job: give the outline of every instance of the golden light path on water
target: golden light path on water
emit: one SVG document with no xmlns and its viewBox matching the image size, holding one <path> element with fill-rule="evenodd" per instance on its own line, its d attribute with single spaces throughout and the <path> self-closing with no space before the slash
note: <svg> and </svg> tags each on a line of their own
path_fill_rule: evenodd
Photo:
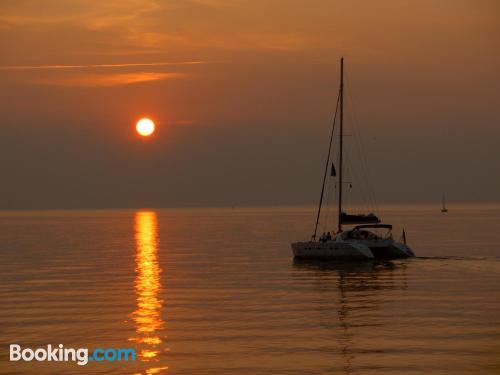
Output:
<svg viewBox="0 0 500 375">
<path fill-rule="evenodd" d="M 159 245 L 157 225 L 157 216 L 155 212 L 147 211 L 140 211 L 135 214 L 136 269 L 135 290 L 137 303 L 137 307 L 132 315 L 136 328 L 136 336 L 129 340 L 134 341 L 139 344 L 140 348 L 138 354 L 138 358 L 142 361 L 150 361 L 157 360 L 160 353 L 160 346 L 162 339 L 159 334 L 164 326 L 164 322 L 161 317 L 162 302 L 159 298 L 159 294 L 161 290 L 161 270 L 158 261 L 158 249 Z M 148 369 L 147 374 L 157 373 L 167 367 Z"/>
</svg>

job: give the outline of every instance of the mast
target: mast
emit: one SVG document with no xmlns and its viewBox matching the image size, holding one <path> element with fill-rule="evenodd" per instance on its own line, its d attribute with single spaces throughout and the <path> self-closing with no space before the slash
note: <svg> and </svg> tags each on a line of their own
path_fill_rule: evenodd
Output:
<svg viewBox="0 0 500 375">
<path fill-rule="evenodd" d="M 338 196 L 338 232 L 342 232 L 342 223 L 341 219 L 342 213 L 342 188 L 343 180 L 342 182 L 343 164 L 343 60 L 344 60 L 342 56 L 340 67 L 340 129 L 339 152 L 339 173 Z"/>
<path fill-rule="evenodd" d="M 325 166 L 320 197 L 315 226 L 314 233 L 312 236 L 312 239 L 315 240 L 317 233 L 317 228 L 318 228 L 321 211 L 324 194 L 326 181 L 330 159 L 331 152 L 337 117 L 340 98 L 340 92 L 338 93 L 336 104 L 335 113 L 333 119 L 329 142 L 328 153 Z"/>
<path fill-rule="evenodd" d="M 337 97 L 335 113 L 334 116 L 332 126 L 329 143 L 328 151 L 323 178 L 321 191 L 319 205 L 317 213 L 315 228 L 314 233 L 311 239 L 315 240 L 317 233 L 317 228 L 318 228 L 321 211 L 324 194 L 325 186 L 328 170 L 333 140 L 338 109 L 340 97 L 340 93 L 338 97 Z"/>
<path fill-rule="evenodd" d="M 338 231 L 341 232 L 342 193 L 342 151 L 343 129 L 343 56 L 341 59 L 341 73 L 339 94 L 338 94 L 335 112 L 330 136 L 328 152 L 324 173 L 323 178 L 321 191 L 315 226 L 314 233 L 311 238 L 315 240 L 320 217 L 324 193 L 327 174 L 330 161 L 331 150 L 332 146 L 337 116 L 340 104 L 340 150 L 339 148 L 340 155 L 339 162 L 340 166 L 339 175 L 339 210 L 338 219 L 339 217 Z"/>
</svg>

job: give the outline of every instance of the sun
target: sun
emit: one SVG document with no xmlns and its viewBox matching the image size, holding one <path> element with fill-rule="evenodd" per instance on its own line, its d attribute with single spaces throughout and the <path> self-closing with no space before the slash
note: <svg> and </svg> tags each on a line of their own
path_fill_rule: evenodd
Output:
<svg viewBox="0 0 500 375">
<path fill-rule="evenodd" d="M 137 133 L 142 136 L 146 137 L 151 135 L 155 130 L 155 125 L 153 121 L 151 119 L 147 118 L 142 118 L 137 122 L 136 127 Z"/>
</svg>

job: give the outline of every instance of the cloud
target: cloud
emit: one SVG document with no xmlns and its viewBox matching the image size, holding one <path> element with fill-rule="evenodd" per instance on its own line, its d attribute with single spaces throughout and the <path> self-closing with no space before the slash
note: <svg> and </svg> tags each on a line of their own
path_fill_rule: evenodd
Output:
<svg viewBox="0 0 500 375">
<path fill-rule="evenodd" d="M 35 83 L 39 84 L 61 86 L 84 87 L 109 87 L 123 85 L 127 85 L 147 82 L 186 77 L 189 74 L 176 72 L 134 72 L 132 73 L 98 74 L 84 74 L 67 77 L 55 77 L 36 80 Z"/>
<path fill-rule="evenodd" d="M 119 24 L 124 24 L 132 22 L 146 14 L 160 10 L 162 6 L 158 0 L 109 0 L 105 2 L 99 2 L 84 0 L 74 0 L 70 2 L 63 0 L 54 0 L 41 2 L 37 0 L 26 0 L 22 2 L 3 3 L 0 8 L 2 11 L 0 18 L 6 24 L 12 26 L 24 26 L 32 24 L 58 24 L 65 23 L 78 24 L 93 29 L 98 29 L 105 28 Z"/>
<path fill-rule="evenodd" d="M 49 51 L 64 51 L 67 55 L 80 54 L 91 48 L 97 53 L 107 54 L 111 51 L 116 54 L 126 54 L 133 50 L 144 53 L 154 52 L 191 54 L 195 48 L 198 55 L 209 50 L 268 50 L 295 51 L 304 49 L 310 42 L 301 28 L 285 29 L 272 14 L 280 9 L 277 5 L 269 5 L 269 15 L 258 12 L 251 2 L 231 0 L 178 0 L 169 2 L 158 0 L 110 0 L 103 2 L 84 0 L 52 0 L 45 2 L 34 0 L 25 0 L 19 4 L 0 5 L 0 23 L 11 29 L 13 36 L 29 33 L 40 37 L 39 42 Z M 74 45 L 64 37 L 64 29 L 79 37 L 80 44 Z M 44 34 L 54 29 L 60 37 Z M 19 48 L 18 43 L 10 49 Z"/>
<path fill-rule="evenodd" d="M 61 69 L 63 70 L 76 69 L 109 68 L 123 68 L 138 67 L 165 66 L 188 65 L 195 65 L 207 63 L 204 61 L 185 61 L 183 62 L 167 62 L 145 63 L 130 63 L 108 64 L 94 64 L 72 65 L 20 65 L 4 66 L 0 66 L 0 70 L 54 70 Z"/>
</svg>

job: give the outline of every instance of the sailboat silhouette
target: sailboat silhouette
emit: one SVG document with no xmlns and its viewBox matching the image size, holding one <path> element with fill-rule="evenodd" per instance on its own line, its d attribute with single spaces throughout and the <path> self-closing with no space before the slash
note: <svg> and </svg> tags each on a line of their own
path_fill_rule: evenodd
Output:
<svg viewBox="0 0 500 375">
<path fill-rule="evenodd" d="M 445 213 L 449 211 L 448 210 L 446 207 L 445 196 L 443 193 L 442 202 L 442 207 L 441 212 Z"/>
<path fill-rule="evenodd" d="M 392 224 L 380 224 L 380 220 L 374 213 L 364 214 L 348 214 L 343 209 L 343 174 L 344 100 L 344 58 L 340 59 L 340 83 L 335 112 L 333 119 L 332 128 L 329 139 L 329 147 L 322 182 L 321 192 L 314 230 L 310 240 L 295 242 L 291 244 L 294 257 L 300 259 L 359 260 L 363 260 L 376 258 L 389 259 L 405 258 L 414 256 L 413 252 L 405 242 L 394 241 L 392 234 Z M 325 185 L 330 165 L 332 146 L 334 137 L 337 114 L 339 114 L 338 178 L 336 182 L 338 197 L 338 212 L 337 231 L 325 233 L 317 240 L 317 233 L 325 191 Z M 337 178 L 337 171 L 332 162 L 330 176 Z M 346 225 L 355 225 L 353 229 L 344 230 Z M 384 234 L 376 233 L 385 230 Z"/>
</svg>

